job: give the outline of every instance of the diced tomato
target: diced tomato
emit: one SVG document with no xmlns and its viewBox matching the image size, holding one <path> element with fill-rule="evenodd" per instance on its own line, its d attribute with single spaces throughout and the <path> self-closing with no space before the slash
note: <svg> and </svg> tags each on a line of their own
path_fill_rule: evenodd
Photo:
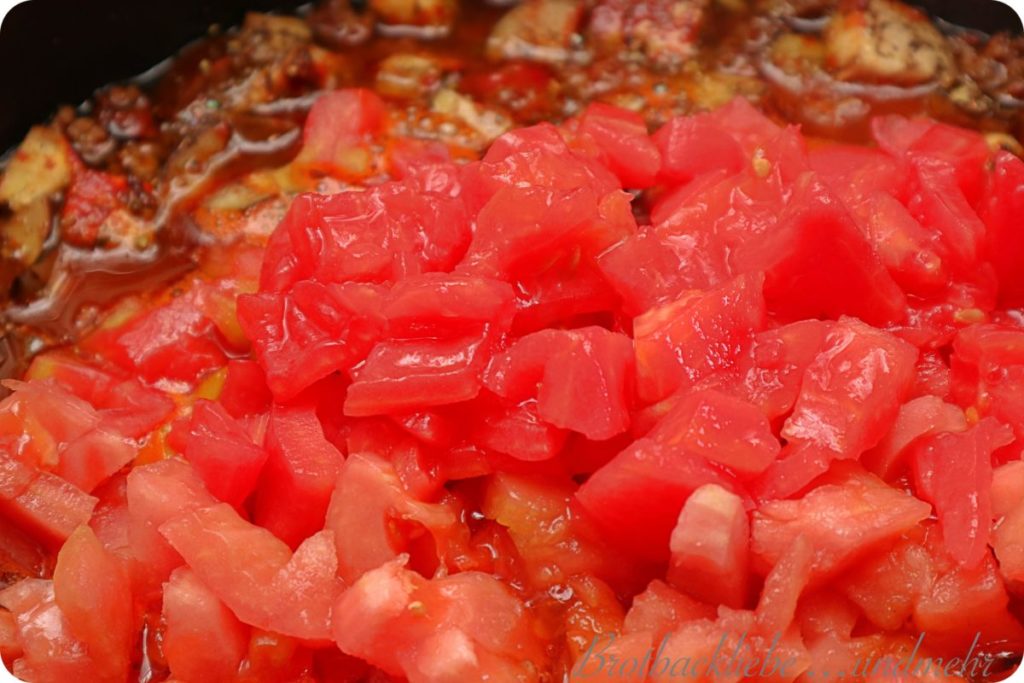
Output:
<svg viewBox="0 0 1024 683">
<path fill-rule="evenodd" d="M 760 332 L 755 335 L 749 353 L 740 357 L 737 363 L 737 372 L 739 376 L 739 393 L 744 396 L 773 420 L 788 414 L 797 401 L 805 372 L 817 356 L 830 329 L 830 324 L 815 320 L 807 320 Z"/>
<path fill-rule="evenodd" d="M 785 633 L 790 627 L 794 619 L 800 597 L 809 582 L 814 559 L 814 548 L 809 540 L 803 536 L 798 536 L 779 558 L 766 577 L 756 609 L 756 622 L 759 629 L 765 633 L 778 634 Z"/>
<path fill-rule="evenodd" d="M 303 146 L 299 159 L 321 170 L 356 179 L 370 175 L 370 169 L 365 166 L 371 157 L 369 150 L 361 147 L 383 128 L 387 115 L 387 108 L 377 95 L 367 89 L 346 89 L 325 93 L 319 96 L 310 110 L 303 132 Z"/>
<path fill-rule="evenodd" d="M 256 361 L 237 359 L 228 361 L 222 392 L 217 400 L 233 418 L 241 418 L 249 415 L 266 413 L 271 404 L 272 395 L 269 389 L 264 371 Z"/>
<path fill-rule="evenodd" d="M 458 270 L 497 278 L 535 271 L 538 265 L 550 263 L 553 256 L 577 250 L 592 257 L 636 230 L 636 224 L 631 213 L 617 210 L 621 205 L 628 206 L 628 195 L 614 194 L 601 195 L 589 186 L 585 186 L 562 190 L 536 186 L 513 186 L 499 188 L 478 214 L 472 242 Z"/>
<path fill-rule="evenodd" d="M 0 438 L 11 441 L 10 453 L 27 465 L 52 472 L 83 491 L 90 492 L 132 460 L 136 454 L 136 447 L 131 441 L 104 428 L 102 417 L 87 403 L 73 396 L 51 380 L 43 381 L 36 380 L 24 383 L 8 381 L 7 386 L 16 391 L 0 404 Z"/>
<path fill-rule="evenodd" d="M 764 414 L 751 404 L 716 391 L 699 391 L 684 395 L 648 436 L 669 446 L 682 446 L 691 452 L 728 468 L 742 477 L 754 476 L 767 468 L 779 454 L 780 447 Z"/>
<path fill-rule="evenodd" d="M 606 164 L 627 188 L 642 189 L 653 185 L 661 163 L 661 158 L 657 148 L 649 137 L 646 125 L 642 116 L 634 112 L 601 103 L 591 103 L 580 118 L 579 132 L 589 135 L 605 157 Z"/>
<path fill-rule="evenodd" d="M 213 323 L 195 304 L 195 295 L 185 294 L 111 329 L 101 329 L 83 342 L 83 346 L 111 360 L 127 370 L 137 372 L 140 378 L 152 384 L 165 380 L 193 385 L 207 372 L 224 365 L 226 360 L 221 339 Z"/>
<path fill-rule="evenodd" d="M 411 181 L 392 182 L 362 191 L 350 191 L 327 195 L 301 195 L 294 200 L 288 213 L 271 238 L 260 281 L 262 291 L 281 291 L 301 280 L 312 278 L 324 283 L 337 283 L 355 280 L 385 282 L 425 272 L 451 269 L 462 256 L 470 237 L 467 218 L 461 201 L 446 194 L 422 191 Z"/>
<path fill-rule="evenodd" d="M 478 277 L 436 273 L 431 273 L 403 280 L 395 285 L 387 296 L 383 309 L 389 335 L 399 338 L 415 338 L 478 333 L 488 323 L 500 327 L 507 324 L 514 307 L 514 293 L 510 285 L 501 281 Z"/>
<path fill-rule="evenodd" d="M 268 531 L 247 522 L 228 504 L 219 504 L 178 515 L 160 526 L 159 530 L 201 580 L 244 623 L 298 638 L 323 641 L 330 638 L 330 608 L 341 586 L 336 576 L 337 562 L 332 534 L 327 531 L 316 534 L 301 544 L 293 554 L 287 545 Z"/>
<path fill-rule="evenodd" d="M 632 551 L 639 560 L 662 560 L 668 557 L 670 535 L 685 501 L 693 491 L 706 484 L 717 483 L 728 489 L 734 488 L 729 475 L 681 446 L 672 447 L 651 439 L 639 439 L 591 476 L 578 490 L 576 499 L 593 519 L 598 522 L 613 542 Z"/>
<path fill-rule="evenodd" d="M 903 293 L 884 268 L 849 214 L 832 194 L 818 179 L 803 177 L 795 184 L 794 194 L 775 229 L 764 233 L 740 246 L 732 261 L 741 272 L 765 271 L 764 293 L 769 311 L 787 321 L 816 317 L 835 319 L 843 315 L 856 316 L 876 326 L 899 321 L 905 317 L 906 300 Z"/>
<path fill-rule="evenodd" d="M 925 119 L 907 119 L 896 116 L 876 117 L 872 122 L 872 133 L 880 147 L 897 158 L 904 156 L 913 160 L 922 159 L 934 159 L 948 164 L 954 169 L 958 186 L 971 205 L 976 205 L 983 190 L 985 166 L 993 154 L 983 136 L 977 132 Z"/>
<path fill-rule="evenodd" d="M 675 117 L 656 132 L 653 138 L 661 155 L 660 179 L 678 183 L 685 183 L 705 173 L 722 169 L 734 174 L 745 167 L 751 161 L 739 143 L 727 130 L 720 127 L 708 116 Z"/>
<path fill-rule="evenodd" d="M 355 370 L 353 382 L 348 389 L 344 406 L 345 414 L 352 417 L 406 412 L 420 407 L 446 405 L 470 400 L 477 396 L 481 388 L 481 378 L 492 343 L 488 328 L 479 333 L 450 339 L 389 340 L 377 344 L 370 352 L 364 364 Z"/>
<path fill-rule="evenodd" d="M 340 285 L 325 285 L 310 281 L 297 283 L 288 294 L 265 293 L 239 297 L 239 315 L 242 326 L 253 343 L 257 358 L 266 373 L 268 385 L 278 400 L 288 400 L 317 381 L 336 371 L 349 369 L 364 358 L 383 330 L 384 321 L 380 314 L 383 298 L 383 292 L 376 286 L 358 283 L 344 283 Z"/>
<path fill-rule="evenodd" d="M 916 174 L 917 186 L 908 203 L 911 214 L 922 224 L 938 234 L 942 245 L 941 256 L 962 272 L 968 272 L 977 266 L 983 243 L 985 226 L 958 185 L 955 169 L 947 163 L 930 160 L 919 160 L 913 163 Z"/>
<path fill-rule="evenodd" d="M 508 407 L 496 405 L 483 413 L 477 426 L 473 433 L 475 440 L 488 449 L 528 462 L 549 460 L 557 456 L 565 443 L 568 435 L 567 431 L 544 421 L 539 414 L 536 400 L 529 399 L 519 404 Z"/>
<path fill-rule="evenodd" d="M 629 423 L 629 398 L 633 382 L 633 350 L 629 338 L 596 326 L 566 331 L 547 330 L 522 338 L 507 351 L 494 357 L 487 370 L 484 380 L 488 387 L 497 394 L 515 402 L 536 398 L 539 417 L 556 427 L 577 431 L 592 439 L 603 440 L 625 431 Z"/>
<path fill-rule="evenodd" d="M 1014 438 L 1011 430 L 992 418 L 986 418 L 964 433 L 937 433 L 917 445 L 911 456 L 915 488 L 920 497 L 931 502 L 935 508 L 943 538 L 952 556 L 968 568 L 975 568 L 986 556 L 991 522 L 992 454 L 995 450 L 1010 443 Z"/>
<path fill-rule="evenodd" d="M 516 295 L 516 310 L 511 329 L 513 335 L 525 334 L 550 327 L 572 328 L 609 320 L 614 317 L 618 299 L 612 288 L 590 260 L 582 260 L 571 255 L 534 274 L 525 274 L 518 277 L 515 283 Z"/>
<path fill-rule="evenodd" d="M 944 432 L 964 432 L 967 428 L 967 422 L 963 412 L 959 407 L 945 402 L 937 396 L 925 395 L 909 401 L 901 406 L 890 431 L 876 447 L 865 453 L 861 460 L 865 467 L 886 480 L 891 480 L 894 476 L 902 474 L 908 464 L 904 456 L 907 448 L 920 438 Z"/>
<path fill-rule="evenodd" d="M 758 494 L 763 498 L 786 497 L 798 491 L 827 470 L 833 459 L 857 459 L 865 450 L 876 445 L 888 431 L 912 382 L 917 351 L 907 343 L 852 318 L 844 318 L 834 325 L 826 337 L 823 348 L 804 374 L 800 396 L 781 433 L 788 442 L 781 458 L 765 471 L 758 483 Z"/>
<path fill-rule="evenodd" d="M 238 507 L 247 499 L 255 487 L 268 456 L 266 450 L 254 442 L 251 434 L 218 404 L 209 401 L 201 400 L 194 405 L 183 455 L 197 471 L 205 484 L 208 491 L 219 499 Z"/>
<path fill-rule="evenodd" d="M 1017 649 L 1024 647 L 1024 631 L 1019 620 L 1009 612 L 1009 595 L 990 552 L 977 567 L 967 568 L 953 560 L 945 551 L 945 544 L 937 527 L 930 527 L 925 544 L 932 558 L 932 580 L 915 604 L 913 618 L 914 627 L 930 636 L 933 646 L 951 651 L 966 652 L 977 636 L 979 650 L 983 651 L 993 646 Z"/>
<path fill-rule="evenodd" d="M 172 574 L 163 591 L 163 617 L 165 626 L 163 631 L 162 650 L 174 678 L 197 683 L 217 683 L 234 679 L 239 667 L 248 650 L 249 636 L 248 630 L 222 602 L 199 579 L 193 571 L 183 567 Z"/>
<path fill-rule="evenodd" d="M 992 546 L 999 565 L 1000 572 L 1006 581 L 1015 587 L 1024 585 L 1024 502 L 1018 501 L 1016 505 L 1006 513 L 1004 517 L 992 533 Z"/>
<path fill-rule="evenodd" d="M 836 479 L 835 483 L 826 483 L 812 490 L 799 500 L 766 501 L 752 514 L 752 550 L 756 559 L 773 566 L 795 539 L 802 535 L 810 542 L 814 552 L 813 575 L 817 577 L 828 576 L 875 549 L 894 540 L 930 515 L 930 505 L 889 486 L 875 476 L 854 468 Z"/>
<path fill-rule="evenodd" d="M 574 663 L 567 683 L 578 683 L 598 677 L 613 677 L 617 680 L 641 682 L 648 680 L 647 675 L 651 662 L 650 651 L 657 646 L 650 633 L 644 632 L 620 635 L 611 632 L 600 636 L 596 636 L 592 642 L 593 647 L 584 652 Z"/>
<path fill-rule="evenodd" d="M 135 379 L 111 367 L 102 367 L 87 363 L 63 352 L 54 352 L 36 356 L 26 374 L 26 380 L 52 380 L 93 406 L 101 416 L 101 425 L 108 431 L 131 438 L 142 438 L 168 417 L 175 407 L 173 401 L 163 393 L 144 386 Z"/>
<path fill-rule="evenodd" d="M 502 472 L 489 477 L 481 509 L 487 516 L 508 529 L 509 534 L 525 565 L 526 574 L 534 585 L 544 588 L 567 582 L 571 576 L 585 574 L 619 584 L 625 574 L 615 560 L 607 556 L 607 547 L 601 542 L 599 533 L 571 504 L 573 487 L 569 481 L 561 479 L 544 479 Z"/>
<path fill-rule="evenodd" d="M 708 484 L 695 490 L 684 504 L 670 539 L 671 557 L 668 578 L 670 583 L 703 602 L 741 608 L 747 604 L 749 587 L 749 522 L 742 498 L 714 484 Z"/>
<path fill-rule="evenodd" d="M 666 634 L 684 622 L 713 618 L 717 612 L 715 607 L 695 600 L 684 593 L 673 588 L 664 582 L 656 579 L 650 583 L 644 591 L 633 598 L 632 604 L 625 617 L 623 629 L 624 634 L 648 632 L 654 634 L 655 642 L 659 644 Z"/>
<path fill-rule="evenodd" d="M 996 468 L 993 473 L 993 480 L 991 492 L 991 499 L 993 518 L 997 520 L 1006 515 L 1016 508 L 1019 502 L 1024 499 L 1024 460 L 1015 460 Z"/>
<path fill-rule="evenodd" d="M 59 547 L 75 529 L 88 522 L 97 500 L 63 479 L 53 474 L 37 471 L 0 452 L 0 508 L 10 520 L 52 547 Z"/>
<path fill-rule="evenodd" d="M 269 455 L 261 477 L 253 505 L 253 521 L 269 530 L 293 548 L 323 527 L 326 513 L 342 462 L 342 455 L 325 437 L 316 413 L 310 408 L 276 408 L 271 416 L 266 437 L 266 449 Z"/>
<path fill-rule="evenodd" d="M 844 592 L 863 612 L 868 619 L 879 627 L 889 630 L 896 630 L 902 627 L 912 615 L 918 600 L 928 589 L 933 576 L 931 555 L 916 539 L 900 539 L 890 550 L 865 558 L 863 562 L 845 575 L 842 580 Z"/>
<path fill-rule="evenodd" d="M 342 594 L 334 608 L 334 636 L 342 651 L 364 659 L 393 675 L 403 675 L 412 680 L 516 680 L 534 668 L 540 652 L 529 629 L 526 608 L 509 589 L 493 577 L 477 572 L 467 572 L 428 581 L 395 561 L 369 572 Z"/>
<path fill-rule="evenodd" d="M 21 655 L 13 664 L 12 671 L 18 679 L 43 683 L 62 683 L 75 680 L 97 680 L 103 682 L 115 683 L 116 678 L 104 678 L 87 652 L 84 644 L 71 633 L 70 625 L 55 600 L 52 580 L 26 579 L 0 591 L 0 605 L 14 614 Z"/>
<path fill-rule="evenodd" d="M 162 524 L 186 512 L 216 504 L 216 500 L 205 488 L 197 472 L 181 459 L 170 459 L 134 468 L 127 477 L 127 500 L 130 519 L 129 535 L 132 555 L 135 560 L 133 579 L 138 588 L 135 593 L 144 601 L 159 597 L 162 583 L 170 576 L 171 571 L 182 564 L 182 558 L 157 531 Z"/>
<path fill-rule="evenodd" d="M 689 290 L 704 289 L 725 281 L 724 266 L 707 261 L 698 243 L 699 236 L 685 235 L 661 235 L 654 228 L 644 227 L 635 235 L 628 237 L 601 254 L 597 259 L 599 269 L 623 302 L 624 313 L 631 316 L 640 315 L 659 305 L 666 304 Z"/>
<path fill-rule="evenodd" d="M 126 207 L 128 191 L 128 179 L 124 177 L 86 168 L 83 166 L 74 173 L 61 212 L 62 238 L 77 246 L 92 247 L 100 236 L 100 228 L 113 211 Z"/>
<path fill-rule="evenodd" d="M 655 402 L 682 388 L 689 387 L 712 372 L 730 367 L 750 344 L 754 333 L 763 326 L 765 313 L 761 290 L 762 278 L 757 275 L 745 275 L 708 292 L 687 292 L 675 301 L 651 310 L 634 320 L 634 329 L 637 367 L 637 391 L 642 401 Z"/>
<path fill-rule="evenodd" d="M 129 578 L 119 563 L 105 551 L 90 528 L 83 525 L 73 532 L 59 552 L 54 572 L 53 585 L 55 602 L 66 620 L 71 634 L 84 644 L 95 665 L 98 679 L 105 681 L 125 681 L 130 669 L 135 635 Z"/>
<path fill-rule="evenodd" d="M 427 503 L 416 500 L 404 491 L 393 466 L 371 454 L 352 452 L 344 462 L 326 516 L 326 528 L 333 531 L 337 544 L 337 560 L 340 576 L 350 585 L 365 573 L 397 558 L 400 553 L 415 551 L 415 541 L 426 535 L 433 537 L 433 546 L 425 551 L 430 557 L 417 556 L 413 559 L 436 565 L 440 556 L 445 552 L 447 539 L 458 532 L 458 514 L 452 506 L 441 503 Z"/>
<path fill-rule="evenodd" d="M 1024 281 L 1018 267 L 1024 257 L 1024 238 L 1016 228 L 1017 220 L 1024 210 L 1024 162 L 1018 157 L 1007 152 L 1000 152 L 995 159 L 995 168 L 989 176 L 987 187 L 979 208 L 979 214 L 986 227 L 985 255 L 995 268 L 999 282 L 1000 305 L 1018 307 L 1024 304 Z"/>
</svg>

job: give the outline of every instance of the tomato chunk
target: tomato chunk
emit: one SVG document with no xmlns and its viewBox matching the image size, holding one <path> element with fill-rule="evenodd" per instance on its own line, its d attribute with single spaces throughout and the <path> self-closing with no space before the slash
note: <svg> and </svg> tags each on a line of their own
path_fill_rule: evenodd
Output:
<svg viewBox="0 0 1024 683">
<path fill-rule="evenodd" d="M 253 442 L 252 435 L 229 415 L 219 404 L 208 401 L 198 401 L 194 407 L 189 426 L 184 455 L 200 475 L 208 491 L 218 498 L 235 506 L 240 506 L 254 490 L 268 456 L 266 450 Z"/>
<path fill-rule="evenodd" d="M 763 326 L 765 315 L 760 276 L 749 275 L 740 277 L 718 288 L 703 292 L 688 292 L 673 302 L 649 311 L 634 321 L 634 329 L 637 367 L 637 392 L 643 401 L 654 402 L 681 388 L 689 387 L 712 372 L 732 366 L 745 348 L 750 344 L 753 334 Z"/>
<path fill-rule="evenodd" d="M 658 424 L 650 434 L 651 438 L 672 446 L 681 445 L 695 454 L 722 465 L 741 476 L 754 476 L 765 470 L 779 454 L 780 446 L 772 432 L 767 418 L 751 404 L 717 391 L 710 390 L 695 392 L 684 396 Z"/>
<path fill-rule="evenodd" d="M 877 547 L 895 539 L 929 516 L 931 509 L 928 504 L 889 486 L 873 475 L 856 469 L 843 474 L 835 483 L 827 483 L 812 490 L 801 499 L 766 502 L 754 511 L 752 521 L 752 549 L 756 559 L 773 566 L 796 538 L 802 535 L 810 542 L 814 552 L 813 575 L 820 577 L 830 575 Z"/>
<path fill-rule="evenodd" d="M 55 602 L 66 620 L 71 633 L 86 646 L 101 680 L 123 680 L 127 677 L 132 657 L 131 650 L 135 637 L 129 579 L 119 563 L 105 551 L 91 529 L 82 525 L 70 536 L 58 555 L 53 580 Z"/>
<path fill-rule="evenodd" d="M 253 505 L 253 520 L 276 535 L 294 548 L 323 527 L 327 508 L 333 492 L 342 461 L 342 454 L 327 440 L 315 411 L 309 408 L 292 408 L 276 408 L 271 416 L 266 437 L 267 462 L 261 476 Z"/>
<path fill-rule="evenodd" d="M 854 319 L 844 318 L 835 325 L 826 337 L 824 347 L 804 373 L 801 392 L 793 411 L 781 431 L 788 443 L 781 459 L 766 471 L 759 482 L 758 493 L 764 498 L 785 497 L 797 492 L 826 470 L 834 459 L 855 459 L 883 438 L 896 416 L 900 402 L 906 395 L 913 379 L 917 350 L 905 342 Z"/>
<path fill-rule="evenodd" d="M 976 567 L 986 555 L 991 525 L 992 452 L 1014 440 L 1012 430 L 992 418 L 986 418 L 964 433 L 938 433 L 916 446 L 912 458 L 912 464 L 916 490 L 922 498 L 931 502 L 935 507 L 943 537 L 951 554 L 968 568 Z"/>
<path fill-rule="evenodd" d="M 734 487 L 730 476 L 701 457 L 688 452 L 685 447 L 664 445 L 652 439 L 642 439 L 637 441 L 592 475 L 577 492 L 576 499 L 591 517 L 597 521 L 614 542 L 634 552 L 637 558 L 655 560 L 668 558 L 669 538 L 684 503 L 693 491 L 706 484 L 717 483 L 729 489 Z"/>
<path fill-rule="evenodd" d="M 593 103 L 588 106 L 580 120 L 580 131 L 590 136 L 606 158 L 607 165 L 621 181 L 625 188 L 646 188 L 653 184 L 661 162 L 659 151 L 650 139 L 642 116 L 634 112 L 600 103 Z"/>
<path fill-rule="evenodd" d="M 278 400 L 290 399 L 315 382 L 336 371 L 349 369 L 364 358 L 381 333 L 385 322 L 379 314 L 383 294 L 376 286 L 353 283 L 328 285 L 308 281 L 298 283 L 287 294 L 265 293 L 238 297 L 239 317 L 243 329 L 252 342 L 258 359 L 265 372 L 268 385 Z"/>
<path fill-rule="evenodd" d="M 741 608 L 747 603 L 749 584 L 749 522 L 743 500 L 738 496 L 714 484 L 709 484 L 695 490 L 684 504 L 670 539 L 671 560 L 668 578 L 670 583 L 703 602 Z"/>
<path fill-rule="evenodd" d="M 214 683 L 233 679 L 248 649 L 249 631 L 214 594 L 188 568 L 178 568 L 164 587 L 163 610 L 165 625 L 163 636 L 163 652 L 173 676 L 183 680 Z"/>
<path fill-rule="evenodd" d="M 336 575 L 337 564 L 332 533 L 322 532 L 308 539 L 293 553 L 285 543 L 266 530 L 245 521 L 226 503 L 184 513 L 160 525 L 159 530 L 201 580 L 226 604 L 243 623 L 303 639 L 326 640 L 330 637 L 330 607 L 341 586 Z"/>
</svg>

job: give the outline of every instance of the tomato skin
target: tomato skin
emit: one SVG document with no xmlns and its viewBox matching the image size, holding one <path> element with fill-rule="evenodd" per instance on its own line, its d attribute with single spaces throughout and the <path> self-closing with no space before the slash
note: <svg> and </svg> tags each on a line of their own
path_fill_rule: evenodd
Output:
<svg viewBox="0 0 1024 683">
<path fill-rule="evenodd" d="M 163 611 L 165 626 L 163 637 L 163 652 L 173 677 L 197 683 L 217 683 L 234 680 L 249 643 L 249 631 L 188 568 L 179 568 L 173 572 L 164 588 Z"/>
<path fill-rule="evenodd" d="M 185 444 L 184 456 L 200 475 L 209 491 L 216 497 L 237 507 L 242 505 L 255 488 L 268 455 L 266 450 L 253 442 L 252 436 L 241 424 L 237 422 L 217 403 L 201 400 L 194 405 Z"/>
<path fill-rule="evenodd" d="M 787 497 L 797 492 L 827 470 L 833 460 L 859 458 L 864 451 L 878 443 L 885 435 L 896 416 L 900 403 L 907 394 L 913 380 L 917 349 L 891 335 L 851 318 L 844 318 L 835 324 L 826 337 L 823 348 L 805 372 L 800 395 L 792 413 L 783 426 L 782 435 L 788 442 L 781 458 L 765 471 L 756 486 L 757 495 L 763 499 Z"/>
<path fill-rule="evenodd" d="M 304 540 L 323 528 L 326 512 L 343 458 L 341 453 L 324 436 L 322 428 L 314 410 L 310 408 L 284 408 L 276 407 L 271 415 L 266 437 L 267 459 L 253 503 L 253 521 L 272 532 L 294 549 Z"/>
<path fill-rule="evenodd" d="M 965 432 L 936 434 L 917 444 L 911 457 L 916 491 L 922 498 L 931 502 L 935 507 L 943 537 L 951 554 L 967 568 L 976 568 L 986 555 L 992 516 L 991 493 L 993 479 L 992 452 L 1008 444 L 1014 439 L 1011 429 L 992 418 L 986 418 Z"/>
<path fill-rule="evenodd" d="M 86 646 L 95 664 L 97 680 L 112 682 L 126 680 L 131 664 L 131 651 L 135 636 L 129 578 L 120 564 L 103 549 L 92 530 L 84 526 L 78 528 L 67 540 L 57 557 L 53 583 L 55 601 L 67 621 L 71 633 Z"/>
<path fill-rule="evenodd" d="M 385 320 L 378 314 L 384 298 L 382 292 L 377 286 L 357 283 L 326 285 L 310 281 L 297 283 L 286 295 L 265 293 L 238 297 L 240 322 L 248 337 L 252 340 L 256 356 L 267 375 L 267 383 L 276 398 L 281 401 L 290 399 L 319 380 L 338 370 L 347 370 L 364 357 L 383 330 Z"/>
<path fill-rule="evenodd" d="M 661 157 L 658 150 L 650 139 L 642 116 L 634 112 L 601 103 L 591 103 L 580 118 L 579 132 L 589 135 L 606 158 L 605 164 L 616 174 L 624 187 L 642 189 L 653 185 L 661 163 Z"/>
<path fill-rule="evenodd" d="M 699 380 L 715 371 L 731 367 L 751 341 L 753 334 L 763 326 L 765 313 L 761 293 L 762 277 L 747 274 L 708 292 L 689 292 L 672 302 L 649 311 L 634 321 L 634 328 L 637 370 L 637 392 L 641 400 L 650 403 L 664 398 L 678 389 L 692 386 Z"/>
<path fill-rule="evenodd" d="M 670 540 L 671 557 L 668 578 L 668 582 L 703 602 L 741 609 L 748 602 L 749 576 L 749 522 L 743 499 L 713 483 L 696 489 L 684 503 Z"/>
</svg>

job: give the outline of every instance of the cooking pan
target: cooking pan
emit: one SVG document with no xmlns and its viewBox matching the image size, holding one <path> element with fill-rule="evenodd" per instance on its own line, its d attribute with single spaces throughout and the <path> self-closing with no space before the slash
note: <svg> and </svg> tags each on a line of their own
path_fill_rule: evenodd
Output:
<svg viewBox="0 0 1024 683">
<path fill-rule="evenodd" d="M 83 102 L 95 89 L 105 84 L 135 76 L 159 65 L 188 42 L 204 35 L 211 25 L 229 26 L 240 22 L 246 11 L 292 10 L 304 4 L 298 0 L 88 0 L 30 0 L 12 9 L 0 30 L 0 151 L 16 145 L 31 125 L 48 117 L 61 104 Z M 1011 8 L 995 0 L 922 0 L 916 4 L 949 23 L 987 33 L 1022 30 L 1021 20 Z"/>
</svg>

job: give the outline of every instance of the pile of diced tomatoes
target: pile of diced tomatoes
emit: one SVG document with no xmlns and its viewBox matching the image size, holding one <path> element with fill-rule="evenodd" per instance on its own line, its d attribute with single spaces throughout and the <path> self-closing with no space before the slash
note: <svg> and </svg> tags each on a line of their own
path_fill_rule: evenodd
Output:
<svg viewBox="0 0 1024 683">
<path fill-rule="evenodd" d="M 1024 651 L 1024 312 L 1024 163 L 976 133 L 928 121 L 889 117 L 874 120 L 875 146 L 854 146 L 807 139 L 739 100 L 711 113 L 677 118 L 650 135 L 640 115 L 597 103 L 561 126 L 543 124 L 506 133 L 477 161 L 454 163 L 445 147 L 393 133 L 385 105 L 368 91 L 341 91 L 321 96 L 310 115 L 302 158 L 341 178 L 353 154 L 373 159 L 368 178 L 346 178 L 343 192 L 299 195 L 264 247 L 245 240 L 209 248 L 204 266 L 168 290 L 124 299 L 79 345 L 41 354 L 0 407 L 0 555 L 9 585 L 0 594 L 0 655 L 27 682 L 400 681 L 438 683 L 648 680 L 649 649 L 673 661 L 731 655 L 737 643 L 749 660 L 771 654 L 792 664 L 762 678 L 787 683 L 847 669 L 847 680 L 887 680 L 855 662 L 1012 653 Z M 955 668 L 899 678 L 902 683 L 978 677 Z M 716 680 L 721 675 L 699 670 L 689 680 Z M 611 662 L 641 662 L 608 675 Z"/>
</svg>

